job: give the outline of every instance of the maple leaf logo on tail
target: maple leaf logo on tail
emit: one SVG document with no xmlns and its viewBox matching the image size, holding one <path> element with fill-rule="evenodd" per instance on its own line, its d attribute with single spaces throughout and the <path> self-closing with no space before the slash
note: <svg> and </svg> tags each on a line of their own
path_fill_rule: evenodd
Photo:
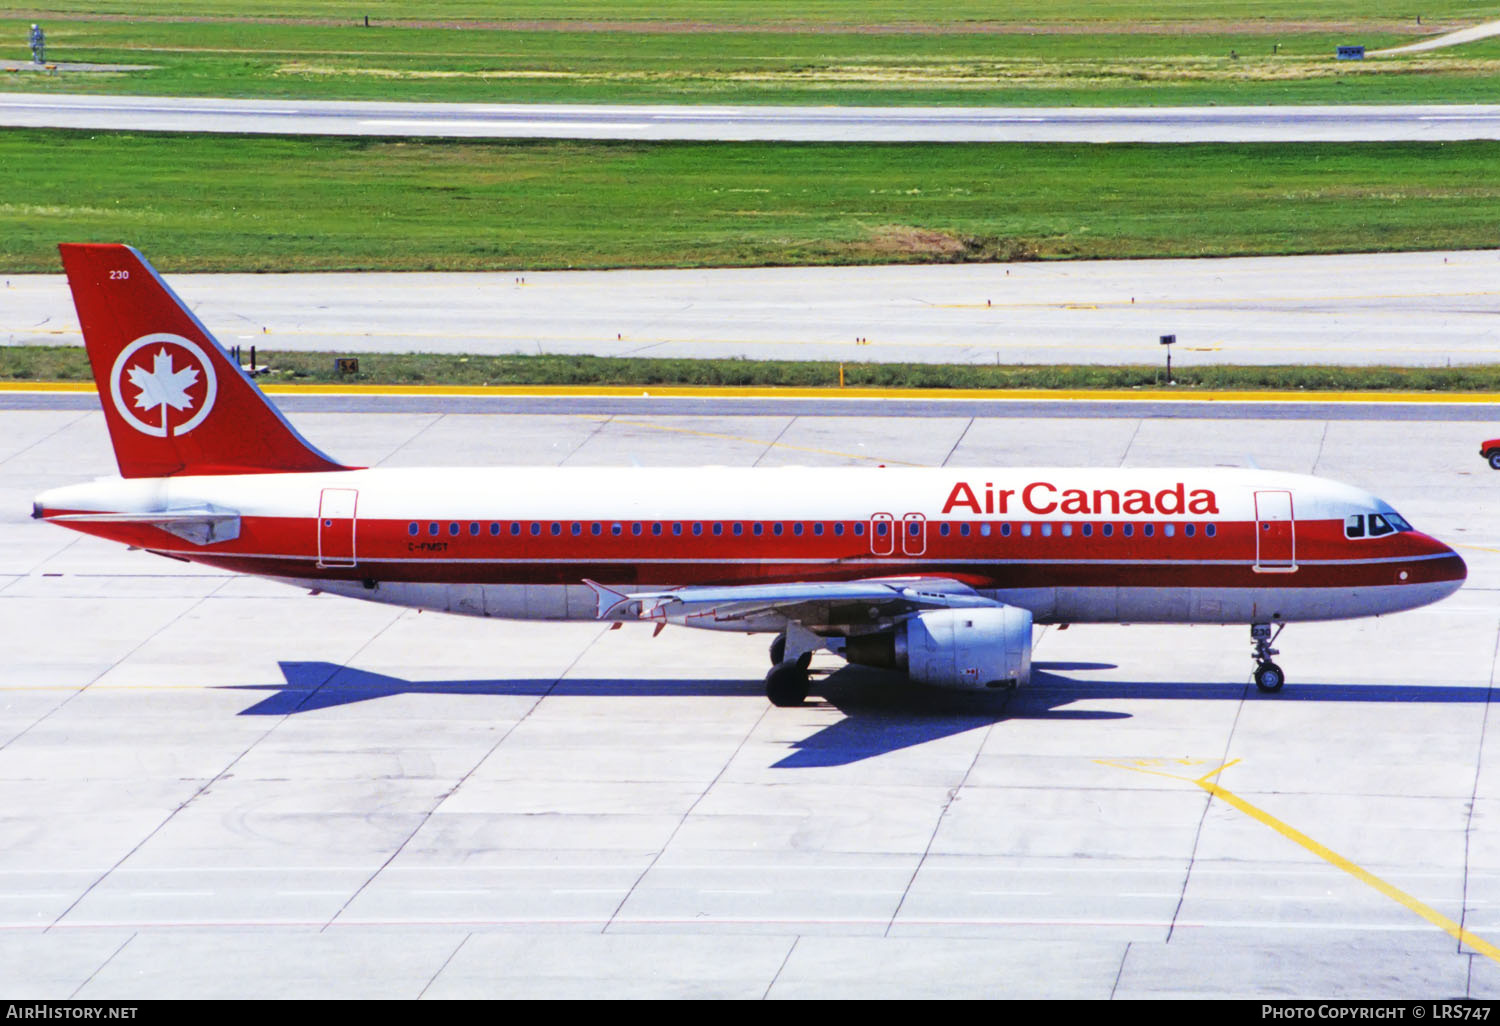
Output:
<svg viewBox="0 0 1500 1026">
<path fill-rule="evenodd" d="M 136 430 L 160 438 L 184 434 L 201 424 L 212 406 L 216 392 L 216 382 L 210 357 L 199 345 L 183 337 L 167 333 L 157 333 L 139 338 L 127 346 L 116 359 L 110 381 L 112 398 L 117 412 Z M 128 402 L 123 390 L 127 386 L 136 391 Z"/>
<path fill-rule="evenodd" d="M 141 391 L 134 401 L 135 407 L 148 412 L 161 406 L 163 430 L 167 425 L 167 408 L 178 410 L 188 410 L 193 408 L 193 400 L 185 391 L 199 380 L 199 373 L 196 368 L 188 367 L 179 371 L 173 369 L 171 357 L 163 347 L 156 353 L 151 371 L 134 365 L 127 370 L 132 384 Z"/>
</svg>

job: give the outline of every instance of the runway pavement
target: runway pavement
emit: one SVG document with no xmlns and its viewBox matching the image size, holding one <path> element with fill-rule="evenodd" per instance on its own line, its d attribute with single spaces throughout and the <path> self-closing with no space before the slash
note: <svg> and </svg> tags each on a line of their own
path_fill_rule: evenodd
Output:
<svg viewBox="0 0 1500 1026">
<path fill-rule="evenodd" d="M 572 390 L 541 388 L 512 391 L 425 389 L 414 392 L 373 388 L 358 391 L 334 387 L 267 387 L 279 408 L 292 413 L 647 416 L 686 417 L 739 417 L 751 411 L 760 416 L 862 418 L 866 417 L 1020 419 L 1028 418 L 1198 420 L 1300 420 L 1416 422 L 1456 421 L 1500 424 L 1500 399 L 1492 394 L 1429 395 L 1408 393 L 1265 393 L 1185 392 L 1176 397 L 1105 391 L 956 392 L 952 395 L 886 390 L 878 394 L 845 394 L 837 390 L 721 389 L 612 389 L 610 394 L 579 394 Z M 0 410 L 97 411 L 101 405 L 91 386 L 60 388 L 0 382 Z"/>
<path fill-rule="evenodd" d="M 69 95 L 0 92 L 0 126 L 148 131 L 429 137 L 872 142 L 1284 142 L 1429 141 L 1500 138 L 1500 105 L 1394 105 L 1103 108 L 991 107 L 825 107 L 557 104 L 462 104 Z"/>
<path fill-rule="evenodd" d="M 728 358 L 979 363 L 1163 363 L 1160 335 L 1175 334 L 1174 366 L 1213 364 L 1313 364 L 1442 366 L 1500 359 L 1500 250 L 1265 258 L 1068 262 L 966 265 L 587 272 L 201 275 L 168 273 L 166 279 L 225 345 L 274 349 L 356 352 L 543 353 Z M 82 344 L 71 298 L 61 274 L 0 278 L 0 344 Z"/>
<path fill-rule="evenodd" d="M 700 632 L 473 621 L 321 597 L 124 550 L 28 519 L 34 493 L 114 470 L 98 411 L 18 407 L 0 414 L 0 831 L 0 991 L 25 998 L 638 996 L 1495 998 L 1500 983 L 1500 778 L 1486 753 L 1500 619 L 1500 532 L 1490 514 L 1500 479 L 1476 454 L 1486 421 L 1169 419 L 1126 410 L 1112 417 L 796 415 L 743 404 L 738 415 L 292 411 L 296 427 L 335 456 L 362 464 L 1028 464 L 1130 466 L 1234 463 L 1318 473 L 1376 490 L 1418 526 L 1457 545 L 1471 565 L 1467 587 L 1439 606 L 1377 620 L 1289 627 L 1279 642 L 1290 683 L 1274 698 L 1254 691 L 1244 628 L 1081 627 L 1038 634 L 1036 683 L 1013 698 L 947 699 L 829 661 L 808 708 L 772 709 L 761 695 L 766 640 Z"/>
</svg>

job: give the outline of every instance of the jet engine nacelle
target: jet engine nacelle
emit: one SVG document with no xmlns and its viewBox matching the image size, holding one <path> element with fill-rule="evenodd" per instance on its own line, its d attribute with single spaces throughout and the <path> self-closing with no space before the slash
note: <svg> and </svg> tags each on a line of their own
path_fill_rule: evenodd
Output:
<svg viewBox="0 0 1500 1026">
<path fill-rule="evenodd" d="M 960 688 L 1019 686 L 1030 682 L 1032 615 L 1028 610 L 1004 605 L 996 607 L 932 610 L 918 613 L 897 625 L 893 633 L 852 637 L 846 642 L 845 655 L 850 662 L 905 670 L 913 680 L 934 686 Z"/>
</svg>

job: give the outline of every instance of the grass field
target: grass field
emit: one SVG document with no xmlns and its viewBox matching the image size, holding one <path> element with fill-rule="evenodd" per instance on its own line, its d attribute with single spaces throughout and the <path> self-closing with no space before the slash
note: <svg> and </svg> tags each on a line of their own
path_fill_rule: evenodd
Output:
<svg viewBox="0 0 1500 1026">
<path fill-rule="evenodd" d="M 1419 6 L 1403 0 L 1258 0 L 1254 3 L 1231 0 L 698 0 L 472 0 L 272 0 L 249 7 L 240 0 L 153 0 L 146 12 L 137 0 L 50 0 L 43 8 L 46 12 L 184 18 L 360 19 L 367 14 L 375 21 L 462 21 L 488 23 L 516 21 L 639 22 L 688 22 L 733 25 L 873 26 L 903 24 L 938 26 L 977 23 L 1031 24 L 1200 22 L 1209 20 L 1327 22 L 1409 21 L 1420 10 L 1427 21 L 1478 20 L 1493 16 L 1493 5 L 1467 0 L 1427 0 Z M 14 9 L 28 15 L 39 8 L 34 6 Z"/>
<path fill-rule="evenodd" d="M 479 356 L 261 351 L 256 364 L 272 369 L 259 379 L 264 384 L 303 384 L 500 386 L 513 385 L 596 386 L 839 387 L 841 367 L 845 388 L 996 390 L 1073 389 L 1204 391 L 1330 391 L 1455 393 L 1500 392 L 1500 367 L 1431 368 L 1295 366 L 1220 366 L 1174 369 L 1174 386 L 1168 386 L 1161 365 L 1097 366 L 1089 365 L 1007 366 L 730 360 L 704 360 L 541 355 Z M 0 347 L 0 382 L 87 382 L 93 379 L 82 347 Z M 357 355 L 359 374 L 338 374 L 333 367 L 334 356 Z"/>
<path fill-rule="evenodd" d="M 150 18 L 126 16 L 134 4 L 105 2 L 61 6 L 66 14 L 43 20 L 54 60 L 151 65 L 152 70 L 120 74 L 0 74 L 0 89 L 143 94 L 512 102 L 718 102 L 722 103 L 1090 105 L 1381 102 L 1488 102 L 1500 98 L 1500 41 L 1483 41 L 1450 50 L 1360 62 L 1334 61 L 1335 46 L 1356 41 L 1372 48 L 1417 39 L 1437 25 L 1466 23 L 1497 14 L 1474 4 L 1451 3 L 1428 9 L 1419 28 L 1409 4 L 1287 4 L 1238 5 L 1200 0 L 1160 6 L 1141 3 L 905 4 L 704 2 L 487 5 L 454 1 L 432 5 L 289 2 L 256 7 L 248 19 L 240 6 L 206 0 L 153 4 Z M 0 40 L 14 39 L 12 57 L 24 58 L 28 14 L 0 12 Z M 373 13 L 378 27 L 363 28 L 362 14 Z"/>
<path fill-rule="evenodd" d="M 839 264 L 1306 253 L 1494 247 L 1500 240 L 1500 143 L 1309 145 L 923 145 L 411 141 L 6 130 L 0 141 L 0 270 L 56 272 L 58 241 L 127 241 L 140 247 L 163 270 L 446 270 Z"/>
</svg>

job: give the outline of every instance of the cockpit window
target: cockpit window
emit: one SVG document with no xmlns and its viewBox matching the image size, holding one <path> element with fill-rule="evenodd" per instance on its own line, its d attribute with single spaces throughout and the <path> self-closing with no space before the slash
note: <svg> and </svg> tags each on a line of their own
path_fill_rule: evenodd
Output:
<svg viewBox="0 0 1500 1026">
<path fill-rule="evenodd" d="M 1384 513 L 1356 514 L 1348 516 L 1345 522 L 1345 536 L 1351 539 L 1382 537 L 1396 532 L 1413 530 L 1411 525 L 1401 517 L 1393 512 Z"/>
</svg>

